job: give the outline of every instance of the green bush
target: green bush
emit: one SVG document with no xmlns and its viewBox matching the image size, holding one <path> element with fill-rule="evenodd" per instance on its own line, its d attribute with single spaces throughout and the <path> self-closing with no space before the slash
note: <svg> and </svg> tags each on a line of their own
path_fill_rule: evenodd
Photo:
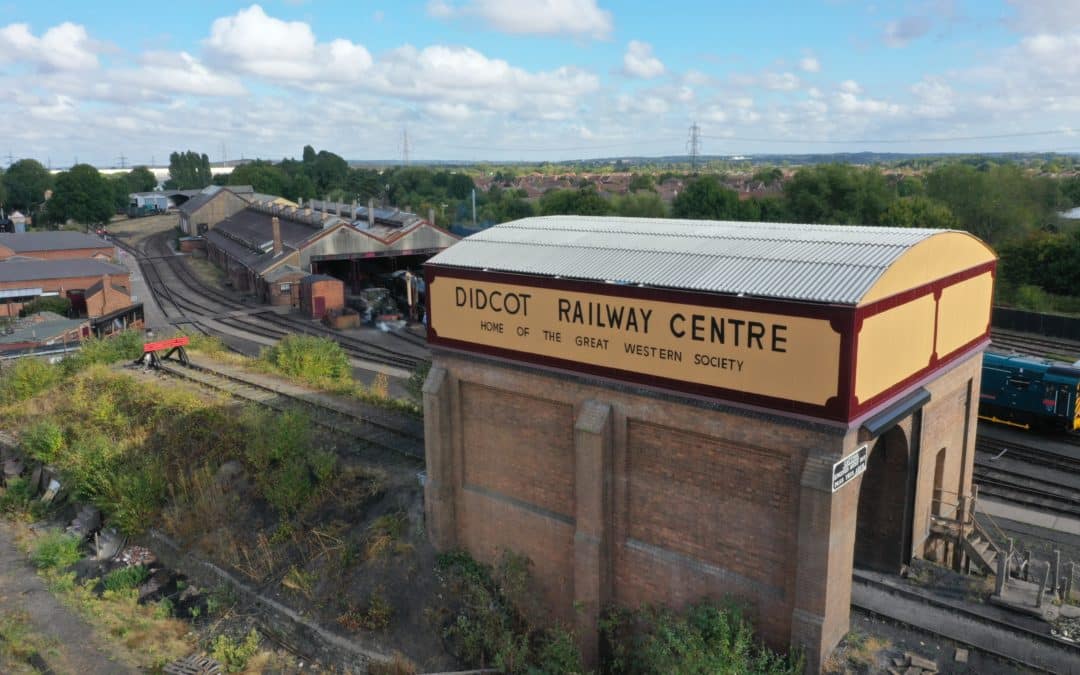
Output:
<svg viewBox="0 0 1080 675">
<path fill-rule="evenodd" d="M 32 548 L 31 560 L 35 567 L 44 570 L 62 569 L 72 565 L 82 558 L 79 552 L 80 540 L 77 538 L 55 530 L 49 532 L 37 541 Z"/>
<path fill-rule="evenodd" d="M 119 568 L 107 574 L 102 581 L 105 590 L 117 591 L 137 588 L 145 582 L 149 577 L 149 569 L 142 565 L 136 565 L 134 566 Z"/>
<path fill-rule="evenodd" d="M 575 646 L 573 636 L 562 628 L 544 629 L 534 626 L 527 617 L 532 613 L 525 605 L 529 596 L 529 559 L 509 552 L 503 552 L 494 567 L 477 562 L 466 553 L 458 551 L 439 555 L 437 568 L 461 603 L 444 631 L 452 652 L 462 661 L 476 667 L 493 667 L 504 673 L 546 674 L 583 672 L 580 655 Z"/>
<path fill-rule="evenodd" d="M 94 337 L 83 340 L 79 351 L 71 357 L 67 358 L 63 362 L 65 372 L 69 374 L 77 372 L 95 364 L 107 365 L 124 361 L 133 361 L 142 355 L 145 336 L 143 332 L 138 330 L 128 330 L 105 338 L 98 338 Z"/>
<path fill-rule="evenodd" d="M 33 357 L 26 357 L 15 360 L 14 364 L 0 374 L 0 403 L 6 404 L 23 401 L 55 386 L 61 381 L 62 373 L 59 368 L 44 361 Z"/>
<path fill-rule="evenodd" d="M 49 464 L 57 461 L 64 446 L 64 437 L 63 430 L 55 423 L 50 420 L 45 420 L 34 425 L 23 434 L 21 441 L 21 446 L 25 455 L 44 463 Z"/>
<path fill-rule="evenodd" d="M 337 458 L 332 452 L 311 449 L 311 425 L 307 416 L 297 411 L 290 411 L 277 416 L 269 416 L 262 410 L 253 408 L 248 411 L 245 425 L 249 434 L 247 446 L 244 451 L 246 461 L 264 498 L 286 516 L 293 514 L 308 502 L 322 484 L 331 478 L 336 467 Z"/>
<path fill-rule="evenodd" d="M 52 312 L 63 316 L 67 316 L 71 308 L 71 301 L 63 297 L 56 296 L 54 297 L 39 297 L 23 305 L 19 312 L 20 317 L 24 317 L 45 311 Z"/>
<path fill-rule="evenodd" d="M 9 478 L 5 488 L 0 489 L 0 514 L 28 514 L 32 517 L 37 517 L 44 512 L 45 507 L 41 502 L 33 500 L 34 495 L 28 480 L 20 478 Z"/>
<path fill-rule="evenodd" d="M 257 631 L 253 628 L 243 641 L 235 640 L 224 634 L 218 635 L 212 644 L 211 655 L 224 666 L 228 672 L 241 672 L 245 669 L 249 660 L 257 653 L 260 639 Z"/>
<path fill-rule="evenodd" d="M 423 387 L 429 373 L 432 365 L 430 361 L 421 361 L 413 370 L 405 386 L 410 399 L 419 406 L 423 406 Z"/>
<path fill-rule="evenodd" d="M 633 675 L 660 673 L 681 673 L 692 675 L 759 673 L 765 675 L 796 675 L 804 670 L 802 660 L 778 655 L 761 645 L 754 636 L 752 627 L 734 603 L 721 608 L 709 603 L 693 605 L 684 615 L 677 615 L 665 609 L 645 607 L 638 611 L 614 610 L 602 622 L 601 628 L 610 650 L 609 666 L 613 671 Z"/>
<path fill-rule="evenodd" d="M 317 385 L 330 384 L 346 385 L 352 382 L 351 367 L 347 356 L 339 344 L 332 340 L 313 336 L 299 335 L 288 335 L 270 348 L 264 349 L 260 356 L 261 361 L 269 368 L 284 375 Z"/>
</svg>

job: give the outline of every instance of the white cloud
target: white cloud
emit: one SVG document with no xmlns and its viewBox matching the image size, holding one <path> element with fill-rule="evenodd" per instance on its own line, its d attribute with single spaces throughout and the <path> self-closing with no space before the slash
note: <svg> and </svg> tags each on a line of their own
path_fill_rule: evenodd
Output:
<svg viewBox="0 0 1080 675">
<path fill-rule="evenodd" d="M 96 52 L 101 51 L 101 46 L 92 42 L 84 26 L 66 22 L 50 28 L 39 38 L 33 35 L 27 24 L 21 23 L 12 24 L 0 29 L 0 45 L 4 45 L 0 53 L 0 61 L 27 62 L 36 64 L 43 71 L 82 71 L 96 69 L 99 64 Z"/>
<path fill-rule="evenodd" d="M 287 81 L 311 80 L 341 82 L 356 81 L 372 64 L 372 57 L 365 47 L 343 39 L 337 39 L 328 44 L 318 44 L 308 23 L 296 21 L 287 22 L 267 15 L 259 5 L 255 4 L 230 16 L 216 19 L 211 26 L 211 32 L 204 45 L 216 63 L 222 67 L 263 77 L 270 80 Z"/>
<path fill-rule="evenodd" d="M 1015 6 L 1017 14 L 1010 24 L 1023 33 L 1066 33 L 1075 32 L 1080 24 L 1080 4 L 1072 0 L 1008 0 L 1008 4 Z"/>
<path fill-rule="evenodd" d="M 654 56 L 652 46 L 648 43 L 632 40 L 628 45 L 623 58 L 623 72 L 629 76 L 646 79 L 657 78 L 665 72 L 665 66 L 659 59 Z"/>
<path fill-rule="evenodd" d="M 912 85 L 910 89 L 917 102 L 913 109 L 913 113 L 919 117 L 932 118 L 946 118 L 952 116 L 956 111 L 954 90 L 940 78 L 928 77 Z"/>
<path fill-rule="evenodd" d="M 188 53 L 148 52 L 139 58 L 140 68 L 126 71 L 115 71 L 114 81 L 127 82 L 146 88 L 172 92 L 206 96 L 222 96 L 239 95 L 245 93 L 245 87 L 239 80 L 214 72 Z"/>
<path fill-rule="evenodd" d="M 767 73 L 763 76 L 762 83 L 768 89 L 783 91 L 789 91 L 797 89 L 800 84 L 800 79 L 792 73 L 788 72 L 778 74 L 776 73 Z"/>
<path fill-rule="evenodd" d="M 439 19 L 470 16 L 479 18 L 496 30 L 513 34 L 563 35 L 584 36 L 603 39 L 609 38 L 613 28 L 612 14 L 598 6 L 596 0 L 532 0 L 528 2 L 509 2 L 505 0 L 469 0 L 457 6 L 448 0 L 429 0 L 427 7 L 428 14 Z"/>
<path fill-rule="evenodd" d="M 819 60 L 815 57 L 809 55 L 802 58 L 799 63 L 800 70 L 810 73 L 815 73 L 819 72 L 821 68 Z"/>
<path fill-rule="evenodd" d="M 840 83 L 839 87 L 841 91 L 854 94 L 862 93 L 862 88 L 856 81 L 848 79 Z"/>
<path fill-rule="evenodd" d="M 930 18 L 925 16 L 909 16 L 886 23 L 883 34 L 884 41 L 887 46 L 895 48 L 904 47 L 912 41 L 921 37 L 929 31 L 932 25 Z"/>
<path fill-rule="evenodd" d="M 659 96 L 649 95 L 643 96 L 623 94 L 618 97 L 616 109 L 621 113 L 628 114 L 642 114 L 650 116 L 658 116 L 667 113 L 671 108 L 670 103 L 665 99 Z"/>
</svg>

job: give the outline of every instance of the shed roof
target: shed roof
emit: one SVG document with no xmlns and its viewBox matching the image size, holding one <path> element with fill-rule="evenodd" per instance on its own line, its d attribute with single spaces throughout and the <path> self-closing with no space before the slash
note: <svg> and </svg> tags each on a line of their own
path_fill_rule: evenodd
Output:
<svg viewBox="0 0 1080 675">
<path fill-rule="evenodd" d="M 0 263 L 0 282 L 8 282 L 85 277 L 98 277 L 102 275 L 129 275 L 126 268 L 95 259 L 55 259 L 51 260 L 25 259 L 9 259 Z"/>
<path fill-rule="evenodd" d="M 179 209 L 182 213 L 190 216 L 214 199 L 223 193 L 230 193 L 246 201 L 252 191 L 249 186 L 230 186 L 226 187 L 213 185 L 205 188 L 182 204 Z M 244 187 L 248 188 L 245 194 L 241 194 Z"/>
<path fill-rule="evenodd" d="M 97 236 L 73 231 L 45 231 L 43 232 L 13 233 L 0 233 L 0 245 L 8 248 L 17 254 L 38 251 L 49 251 L 79 249 L 114 248 L 112 244 Z"/>
<path fill-rule="evenodd" d="M 428 263 L 434 265 L 587 280 L 833 304 L 861 305 L 917 285 L 916 278 L 940 278 L 994 259 L 992 250 L 972 235 L 954 230 L 799 224 L 576 216 L 545 216 L 512 221 L 478 232 L 433 257 Z M 890 269 L 906 256 L 912 260 L 889 275 Z"/>
</svg>

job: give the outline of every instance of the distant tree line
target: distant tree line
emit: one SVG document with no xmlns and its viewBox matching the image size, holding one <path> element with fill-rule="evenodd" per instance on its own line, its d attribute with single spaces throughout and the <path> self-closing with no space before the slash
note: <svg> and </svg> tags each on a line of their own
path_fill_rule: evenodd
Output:
<svg viewBox="0 0 1080 675">
<path fill-rule="evenodd" d="M 156 189 L 157 181 L 151 170 L 141 165 L 129 171 L 106 176 L 88 164 L 79 164 L 55 175 L 34 159 L 19 159 L 0 175 L 0 202 L 8 212 L 18 210 L 32 217 L 36 226 L 61 224 L 71 221 L 88 226 L 104 223 L 128 205 L 130 193 L 150 191 Z M 45 198 L 51 189 L 51 198 Z"/>
</svg>

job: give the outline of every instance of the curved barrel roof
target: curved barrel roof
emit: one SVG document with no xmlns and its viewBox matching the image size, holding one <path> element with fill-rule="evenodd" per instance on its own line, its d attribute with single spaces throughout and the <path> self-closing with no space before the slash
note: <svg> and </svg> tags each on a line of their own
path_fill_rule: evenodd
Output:
<svg viewBox="0 0 1080 675">
<path fill-rule="evenodd" d="M 582 216 L 548 216 L 521 219 L 495 226 L 468 237 L 429 260 L 432 265 L 638 285 L 842 305 L 864 305 L 996 259 L 992 249 L 975 237 L 962 231 L 907 228 Z"/>
</svg>

